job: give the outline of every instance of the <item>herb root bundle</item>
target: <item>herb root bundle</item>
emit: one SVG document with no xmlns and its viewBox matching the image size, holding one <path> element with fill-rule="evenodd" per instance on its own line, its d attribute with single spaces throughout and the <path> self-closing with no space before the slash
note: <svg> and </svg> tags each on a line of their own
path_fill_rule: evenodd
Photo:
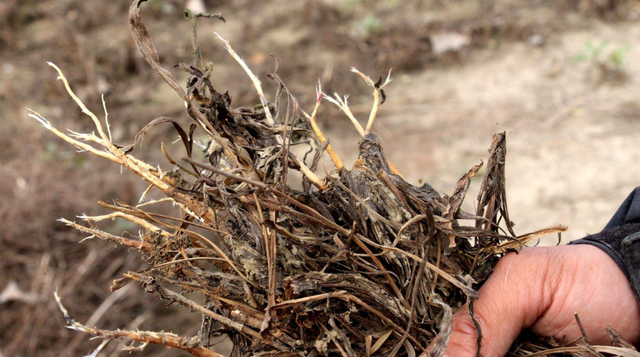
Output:
<svg viewBox="0 0 640 357">
<path fill-rule="evenodd" d="M 30 114 L 56 135 L 80 149 L 108 159 L 136 173 L 149 184 L 149 190 L 160 190 L 167 198 L 133 206 L 121 202 L 100 204 L 113 210 L 111 214 L 94 217 L 83 216 L 89 227 L 62 220 L 86 234 L 137 250 L 149 268 L 127 273 L 113 282 L 112 291 L 135 281 L 144 292 L 202 315 L 200 334 L 189 338 L 163 332 L 105 331 L 72 321 L 62 303 L 58 301 L 70 327 L 108 340 L 120 338 L 139 343 L 138 350 L 150 343 L 181 349 L 195 356 L 220 356 L 210 348 L 211 336 L 226 335 L 233 341 L 232 356 L 418 356 L 433 342 L 432 356 L 441 357 L 450 336 L 452 313 L 464 307 L 471 315 L 477 287 L 485 281 L 502 255 L 540 237 L 566 230 L 562 225 L 519 236 L 514 233 L 508 212 L 505 185 L 506 138 L 503 132 L 494 136 L 474 213 L 460 209 L 472 179 L 483 165 L 475 165 L 456 183 L 452 195 L 441 195 L 426 183 L 419 187 L 409 184 L 386 158 L 377 136 L 371 131 L 389 79 L 376 82 L 354 69 L 373 90 L 374 104 L 366 127 L 361 127 L 343 98 L 323 96 L 351 119 L 361 136 L 358 159 L 349 170 L 331 148 L 315 122 L 323 95 L 319 87 L 317 105 L 309 115 L 302 110 L 275 70 L 268 77 L 279 85 L 272 102 L 267 100 L 259 81 L 226 41 L 220 38 L 228 51 L 246 71 L 258 94 L 260 105 L 254 108 L 233 108 L 230 96 L 215 89 L 210 78 L 211 65 L 203 65 L 195 35 L 195 18 L 201 15 L 187 14 L 193 22 L 195 63 L 176 66 L 190 74 L 186 91 L 159 62 L 156 50 L 139 14 L 140 1 L 135 0 L 130 9 L 130 25 L 137 47 L 147 61 L 184 101 L 193 123 L 187 131 L 170 118 L 155 119 L 139 132 L 136 143 L 156 125 L 172 122 L 185 147 L 185 159 L 173 159 L 162 149 L 175 169 L 167 172 L 133 157 L 133 146 L 121 147 L 112 141 L 105 107 L 105 125 L 76 97 L 60 70 L 55 66 L 70 95 L 95 124 L 97 134 L 62 133 L 34 110 Z M 591 349 L 579 344 L 563 349 L 549 340 L 520 339 L 511 350 L 513 354 L 586 353 Z M 128 219 L 143 228 L 139 239 L 109 234 L 96 227 L 100 221 L 115 218 Z M 181 208 L 180 216 L 168 217 L 152 212 L 153 203 L 169 201 Z M 313 148 L 307 160 L 294 155 L 290 146 L 307 140 Z M 321 175 L 317 170 L 326 151 L 337 169 Z M 194 148 L 195 136 L 207 138 L 204 159 Z"/>
</svg>

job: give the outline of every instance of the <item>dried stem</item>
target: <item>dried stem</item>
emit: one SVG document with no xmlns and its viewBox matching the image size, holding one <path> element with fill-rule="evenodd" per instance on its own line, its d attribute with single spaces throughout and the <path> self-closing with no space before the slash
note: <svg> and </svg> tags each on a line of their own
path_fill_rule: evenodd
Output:
<svg viewBox="0 0 640 357">
<path fill-rule="evenodd" d="M 220 40 L 224 43 L 225 47 L 230 54 L 240 65 L 244 70 L 249 77 L 253 84 L 257 92 L 266 116 L 267 124 L 272 127 L 275 125 L 269 106 L 268 102 L 263 92 L 260 80 L 255 76 L 251 70 L 241 57 L 235 52 L 228 41 L 215 32 L 215 34 L 219 40 Z"/>
<path fill-rule="evenodd" d="M 366 83 L 374 89 L 373 95 L 374 99 L 373 107 L 370 114 L 366 129 L 363 129 L 361 125 L 351 111 L 348 105 L 348 96 L 344 96 L 344 100 L 336 93 L 334 93 L 335 99 L 322 92 L 323 97 L 330 102 L 334 104 L 344 112 L 350 120 L 362 138 L 370 132 L 376 117 L 380 105 L 384 100 L 384 95 L 383 88 L 391 81 L 390 72 L 384 82 L 380 80 L 378 83 L 374 83 L 370 78 L 355 68 L 352 68 L 351 71 L 358 74 L 364 79 Z M 388 161 L 387 161 L 392 173 L 404 178 L 400 171 L 395 165 Z"/>
<path fill-rule="evenodd" d="M 78 217 L 85 221 L 90 222 L 97 222 L 105 220 L 110 220 L 116 218 L 122 218 L 130 221 L 152 232 L 161 234 L 166 237 L 172 236 L 169 232 L 165 231 L 143 219 L 132 215 L 120 212 L 114 212 L 109 214 L 98 216 L 89 216 L 83 215 Z"/>
<path fill-rule="evenodd" d="M 323 93 L 323 97 L 330 102 L 334 104 L 344 112 L 351 121 L 354 126 L 360 135 L 363 137 L 367 134 L 360 124 L 351 111 L 348 105 L 348 95 L 344 96 L 344 99 L 340 97 L 337 93 L 334 93 L 335 98 L 333 98 L 328 95 Z"/>
<path fill-rule="evenodd" d="M 85 227 L 74 222 L 69 221 L 63 218 L 62 217 L 59 221 L 82 232 L 92 235 L 85 239 L 85 240 L 93 237 L 97 237 L 101 239 L 115 243 L 126 247 L 135 248 L 147 252 L 151 252 L 151 244 L 139 241 L 137 241 L 118 236 L 112 235 L 97 229 L 89 228 Z"/>
<path fill-rule="evenodd" d="M 62 80 L 67 91 L 81 109 L 83 113 L 89 116 L 92 120 L 100 136 L 99 138 L 92 133 L 88 134 L 76 133 L 71 131 L 71 136 L 64 134 L 51 125 L 51 123 L 40 114 L 30 109 L 29 116 L 39 121 L 44 127 L 52 132 L 59 137 L 84 151 L 88 151 L 98 156 L 104 157 L 121 165 L 134 172 L 151 184 L 165 191 L 169 189 L 170 185 L 162 180 L 163 173 L 141 161 L 136 159 L 130 155 L 126 154 L 115 146 L 104 131 L 101 123 L 95 114 L 90 111 L 71 89 L 67 80 L 60 69 L 55 64 L 48 62 L 49 65 L 55 69 L 59 75 L 58 79 Z M 94 142 L 103 147 L 106 151 L 102 151 L 84 142 Z"/>
<path fill-rule="evenodd" d="M 596 352 L 609 354 L 613 356 L 628 357 L 640 357 L 640 352 L 627 348 L 611 346 L 591 346 L 587 347 L 583 345 L 576 346 L 570 346 L 547 349 L 537 352 L 532 353 L 525 355 L 528 357 L 534 357 L 551 355 L 555 354 L 574 355 L 582 355 L 586 352 L 590 352 L 591 349 Z M 590 356 L 590 353 L 586 354 Z"/>
<path fill-rule="evenodd" d="M 559 234 L 566 231 L 568 228 L 567 226 L 559 225 L 557 226 L 551 227 L 543 229 L 527 234 L 520 236 L 515 239 L 511 239 L 500 243 L 496 246 L 488 247 L 484 248 L 483 251 L 490 252 L 494 254 L 503 254 L 510 250 L 519 250 L 523 246 L 536 239 L 546 236 L 554 234 Z"/>
<path fill-rule="evenodd" d="M 310 115 L 303 111 L 302 112 L 311 124 L 312 128 L 321 144 L 327 141 L 317 124 L 316 118 L 320 104 L 322 99 L 322 95 L 321 86 L 319 85 L 317 89 L 317 100 L 314 109 Z M 330 144 L 327 144 L 326 150 L 330 156 L 335 165 L 338 170 L 344 170 L 344 165 L 341 160 L 335 152 Z"/>
<path fill-rule="evenodd" d="M 247 327 L 243 324 L 222 315 L 218 314 L 191 300 L 160 285 L 156 283 L 150 278 L 134 272 L 128 272 L 125 276 L 139 282 L 146 291 L 160 298 L 171 302 L 175 302 L 201 313 L 224 325 L 237 331 L 248 335 L 255 339 L 260 340 L 273 347 L 281 351 L 285 351 L 288 349 L 278 341 L 273 341 L 265 340 L 260 333 Z"/>
<path fill-rule="evenodd" d="M 275 124 L 267 101 L 261 86 L 261 82 L 253 73 L 243 60 L 230 45 L 229 41 L 226 40 L 216 33 L 217 38 L 223 42 L 227 50 L 231 55 L 241 66 L 245 71 L 251 80 L 255 87 L 262 105 L 265 112 L 267 123 L 269 126 L 273 128 Z M 298 159 L 294 153 L 289 152 L 289 154 L 300 168 L 300 170 L 309 180 L 312 183 L 317 187 L 321 189 L 325 188 L 325 184 L 324 181 L 308 168 L 303 161 Z M 276 135 L 276 139 L 280 145 L 283 145 L 283 140 L 280 135 Z"/>
<path fill-rule="evenodd" d="M 370 132 L 378 112 L 379 107 L 384 100 L 383 93 L 383 89 L 388 83 L 392 81 L 391 76 L 391 69 L 388 74 L 388 75 L 383 83 L 380 80 L 378 83 L 374 83 L 369 76 L 364 74 L 352 66 L 351 71 L 359 75 L 364 79 L 366 83 L 374 89 L 373 93 L 374 99 L 373 105 L 367 124 L 365 131 L 365 134 L 371 133 Z"/>
<path fill-rule="evenodd" d="M 54 294 L 58 307 L 63 314 L 67 324 L 67 328 L 78 331 L 91 334 L 106 340 L 97 348 L 102 349 L 110 339 L 125 339 L 134 342 L 139 342 L 143 344 L 141 348 L 149 344 L 155 344 L 162 345 L 168 348 L 176 348 L 187 352 L 196 357 L 224 357 L 224 356 L 205 348 L 198 346 L 199 339 L 197 337 L 191 338 L 181 337 L 172 333 L 160 332 L 136 331 L 118 330 L 114 331 L 98 329 L 81 324 L 73 320 L 68 313 L 56 291 Z"/>
</svg>

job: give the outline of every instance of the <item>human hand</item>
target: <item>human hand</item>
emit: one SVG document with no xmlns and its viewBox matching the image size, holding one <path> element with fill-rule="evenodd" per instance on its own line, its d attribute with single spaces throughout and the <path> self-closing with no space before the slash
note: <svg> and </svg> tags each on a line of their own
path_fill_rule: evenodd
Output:
<svg viewBox="0 0 640 357">
<path fill-rule="evenodd" d="M 599 248 L 589 245 L 568 245 L 570 246 L 524 248 L 519 254 L 511 253 L 502 258 L 491 276 L 479 291 L 479 299 L 474 302 L 474 316 L 480 325 L 482 336 L 481 354 L 486 357 L 504 356 L 520 332 L 527 328 L 542 336 L 552 336 L 558 340 L 569 341 L 580 337 L 581 333 L 574 316 L 577 312 L 591 344 L 609 344 L 606 328 L 610 326 L 617 330 L 626 341 L 636 344 L 640 341 L 640 308 L 627 278 L 612 258 Z M 477 347 L 477 333 L 465 307 L 454 315 L 451 338 L 445 353 L 445 357 L 475 357 Z"/>
</svg>

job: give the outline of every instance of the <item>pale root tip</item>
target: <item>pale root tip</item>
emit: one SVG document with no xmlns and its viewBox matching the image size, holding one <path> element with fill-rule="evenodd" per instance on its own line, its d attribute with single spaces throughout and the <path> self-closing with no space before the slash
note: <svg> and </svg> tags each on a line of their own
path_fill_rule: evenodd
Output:
<svg viewBox="0 0 640 357">
<path fill-rule="evenodd" d="M 28 116 L 35 119 L 43 125 L 46 129 L 50 130 L 52 127 L 51 123 L 41 115 L 38 113 L 29 108 L 25 108 L 32 113 L 27 114 L 29 115 Z"/>
</svg>

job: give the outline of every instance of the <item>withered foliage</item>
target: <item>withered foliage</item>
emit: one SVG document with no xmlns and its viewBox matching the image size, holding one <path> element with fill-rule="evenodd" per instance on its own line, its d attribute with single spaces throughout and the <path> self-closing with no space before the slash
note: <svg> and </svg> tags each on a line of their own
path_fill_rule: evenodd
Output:
<svg viewBox="0 0 640 357">
<path fill-rule="evenodd" d="M 232 356 L 417 356 L 433 343 L 432 356 L 441 357 L 450 337 L 452 313 L 463 307 L 471 314 L 477 288 L 487 279 L 500 257 L 539 237 L 564 231 L 561 225 L 517 237 L 509 219 L 505 189 L 506 134 L 495 134 L 475 213 L 460 209 L 471 181 L 483 164 L 472 167 L 457 183 L 451 196 L 438 194 L 430 185 L 412 186 L 385 157 L 378 137 L 370 132 L 388 80 L 375 82 L 356 70 L 374 90 L 374 104 L 365 130 L 356 121 L 344 99 L 326 97 L 349 117 L 363 137 L 359 144 L 359 157 L 350 170 L 345 168 L 316 125 L 316 114 L 322 97 L 320 88 L 317 105 L 310 115 L 303 111 L 275 71 L 268 77 L 279 85 L 272 103 L 266 100 L 259 81 L 223 38 L 227 50 L 244 68 L 256 88 L 261 104 L 253 108 L 233 108 L 230 95 L 213 87 L 210 64 L 203 64 L 195 35 L 195 18 L 202 15 L 187 13 L 194 25 L 194 65 L 182 64 L 175 66 L 189 73 L 186 91 L 159 62 L 158 54 L 138 11 L 141 1 L 135 0 L 130 9 L 130 25 L 137 47 L 147 61 L 186 103 L 187 112 L 194 122 L 187 131 L 168 117 L 156 119 L 140 131 L 136 143 L 157 124 L 172 123 L 185 146 L 185 160 L 174 159 L 162 148 L 174 170 L 167 172 L 133 157 L 134 147 L 113 144 L 106 117 L 106 126 L 76 97 L 60 70 L 56 67 L 70 95 L 94 122 L 98 134 L 62 133 L 36 112 L 30 114 L 51 131 L 78 148 L 112 160 L 139 175 L 167 198 L 134 206 L 121 202 L 99 204 L 114 211 L 107 216 L 83 217 L 88 227 L 64 220 L 68 224 L 92 236 L 137 250 L 148 265 L 146 270 L 127 273 L 113 282 L 112 291 L 135 281 L 146 292 L 171 304 L 182 305 L 203 316 L 199 335 L 189 338 L 161 332 L 99 330 L 73 321 L 58 301 L 70 327 L 109 340 L 121 337 L 140 344 L 129 349 L 142 349 L 148 342 L 181 349 L 196 356 L 219 356 L 209 344 L 213 336 L 226 335 L 233 341 Z M 95 226 L 97 222 L 115 217 L 130 220 L 144 229 L 138 239 L 106 233 Z M 512 354 L 553 353 L 554 342 L 528 337 L 514 344 Z M 181 216 L 170 217 L 151 212 L 149 206 L 168 200 L 181 208 Z M 317 171 L 326 150 L 337 169 L 321 176 Z M 292 153 L 292 145 L 307 142 L 312 149 L 306 160 Z M 555 352 L 569 353 L 612 352 L 573 346 Z M 207 137 L 204 159 L 195 145 L 197 136 Z M 288 182 L 299 176 L 302 182 Z"/>
</svg>

